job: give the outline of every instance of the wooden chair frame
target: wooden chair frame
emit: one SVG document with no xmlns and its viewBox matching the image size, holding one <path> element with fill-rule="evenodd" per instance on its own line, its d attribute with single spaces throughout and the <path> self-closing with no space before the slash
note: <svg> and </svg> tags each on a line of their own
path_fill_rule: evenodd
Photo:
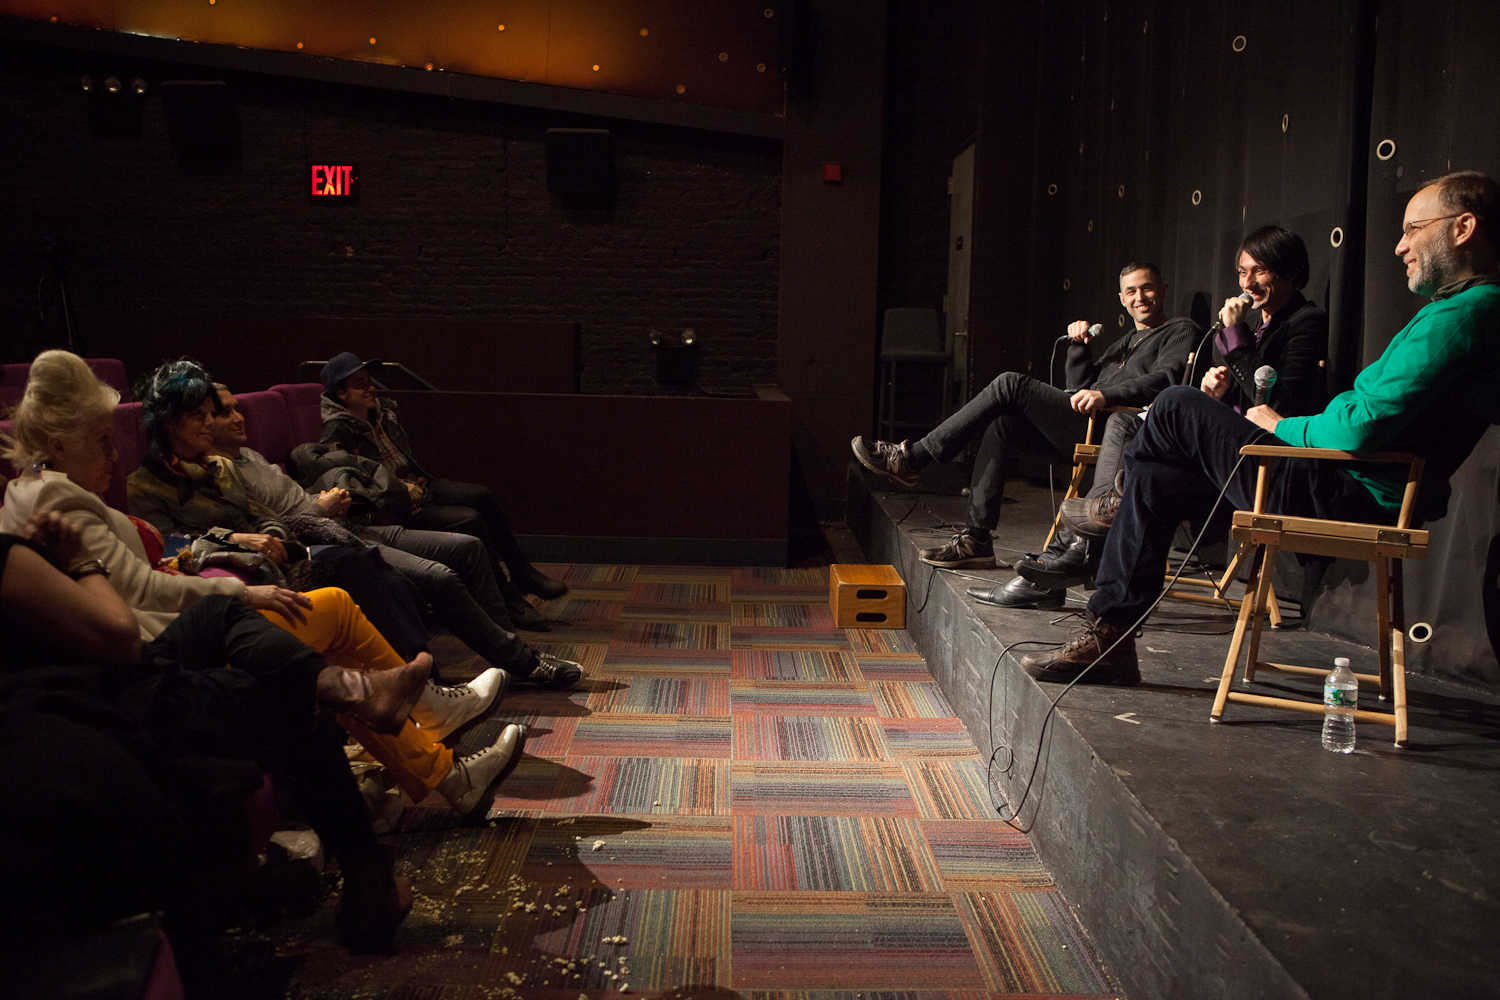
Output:
<svg viewBox="0 0 1500 1000">
<path fill-rule="evenodd" d="M 1231 566 L 1231 572 L 1257 547 L 1264 553 L 1247 586 L 1211 713 L 1211 722 L 1221 722 L 1229 701 L 1315 714 L 1324 713 L 1323 703 L 1291 698 L 1265 696 L 1230 690 L 1248 627 L 1250 633 L 1243 680 L 1252 684 L 1258 671 L 1323 676 L 1328 668 L 1259 661 L 1259 646 L 1276 557 L 1280 550 L 1374 562 L 1376 570 L 1378 674 L 1355 673 L 1360 684 L 1377 684 L 1381 700 L 1393 701 L 1392 713 L 1356 710 L 1355 720 L 1394 726 L 1396 746 L 1407 746 L 1408 732 L 1404 659 L 1404 613 L 1401 560 L 1426 558 L 1429 532 L 1411 528 L 1413 506 L 1424 465 L 1423 457 L 1404 453 L 1353 453 L 1341 450 L 1270 445 L 1246 445 L 1239 453 L 1260 458 L 1252 511 L 1235 511 L 1231 536 L 1241 544 Z M 1264 509 L 1272 464 L 1279 457 L 1406 464 L 1408 475 L 1396 526 L 1268 514 Z"/>
</svg>

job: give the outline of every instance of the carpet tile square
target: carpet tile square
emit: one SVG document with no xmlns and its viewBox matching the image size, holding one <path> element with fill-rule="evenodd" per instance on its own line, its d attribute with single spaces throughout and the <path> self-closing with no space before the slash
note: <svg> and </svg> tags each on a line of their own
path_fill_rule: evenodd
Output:
<svg viewBox="0 0 1500 1000">
<path fill-rule="evenodd" d="M 731 651 L 727 649 L 680 649 L 628 647 L 611 646 L 603 659 L 600 673 L 606 676 L 729 676 L 731 665 Z"/>
<path fill-rule="evenodd" d="M 575 622 L 553 622 L 547 633 L 522 633 L 524 638 L 536 645 L 544 643 L 551 644 L 595 645 L 607 646 L 613 639 L 617 631 L 617 626 L 614 622 L 604 621 L 577 621 Z"/>
<path fill-rule="evenodd" d="M 983 820 L 925 820 L 919 823 L 942 876 L 942 887 L 947 891 L 1004 891 L 1011 892 L 1056 889 L 1055 885 L 1024 834 L 997 819 Z"/>
<path fill-rule="evenodd" d="M 733 989 L 824 990 L 903 990 L 918 984 L 934 990 L 982 990 L 988 987 L 951 898 L 947 895 L 814 892 L 735 892 L 733 896 Z"/>
<path fill-rule="evenodd" d="M 1056 890 L 1050 891 L 1009 893 L 1001 892 L 955 894 L 954 901 L 968 928 L 974 948 L 991 989 L 997 992 L 1102 995 L 1110 992 L 1091 942 Z"/>
<path fill-rule="evenodd" d="M 595 564 L 556 564 L 540 563 L 537 567 L 548 575 L 566 582 L 572 590 L 577 590 L 593 584 L 623 584 L 627 586 L 634 580 L 639 567 Z"/>
<path fill-rule="evenodd" d="M 736 601 L 732 606 L 731 624 L 738 626 L 756 626 L 763 627 L 833 629 L 837 626 L 826 600 L 818 603 L 747 603 Z"/>
<path fill-rule="evenodd" d="M 657 603 L 639 602 L 631 600 L 622 606 L 621 619 L 627 621 L 698 623 L 709 624 L 729 624 L 731 619 L 731 605 L 727 603 Z"/>
<path fill-rule="evenodd" d="M 581 598 L 575 592 L 549 601 L 536 601 L 539 610 L 557 627 L 557 623 L 577 623 L 610 624 L 619 621 L 624 603 L 619 600 Z"/>
<path fill-rule="evenodd" d="M 526 710 L 508 703 L 495 711 L 490 721 L 494 728 L 481 731 L 479 740 L 471 741 L 466 739 L 461 747 L 454 747 L 456 752 L 473 753 L 482 750 L 498 738 L 504 724 L 519 723 L 526 727 L 525 754 L 533 757 L 546 758 L 560 758 L 568 754 L 579 719 L 579 715 L 562 715 L 543 709 Z"/>
<path fill-rule="evenodd" d="M 829 590 L 827 569 L 757 569 L 734 569 L 731 579 L 734 600 L 744 602 L 827 602 Z"/>
<path fill-rule="evenodd" d="M 927 760 L 911 760 L 902 763 L 911 792 L 923 819 L 993 819 L 998 815 L 991 802 L 986 777 L 986 762 L 977 756 L 969 759 Z"/>
<path fill-rule="evenodd" d="M 847 630 L 834 628 L 788 628 L 753 626 L 731 626 L 730 649 L 773 649 L 846 650 L 850 648 Z"/>
<path fill-rule="evenodd" d="M 730 627 L 726 624 L 669 623 L 657 622 L 626 622 L 616 627 L 610 646 L 610 652 L 619 651 L 662 648 L 673 649 L 729 649 Z"/>
<path fill-rule="evenodd" d="M 560 761 L 528 755 L 519 761 L 513 771 L 498 788 L 487 817 L 491 819 L 503 816 L 535 815 L 545 811 L 558 811 L 558 803 L 579 795 L 593 780 L 588 776 L 574 772 Z"/>
<path fill-rule="evenodd" d="M 905 630 L 852 628 L 844 630 L 847 634 L 850 648 L 858 654 L 919 654 L 920 652 Z"/>
<path fill-rule="evenodd" d="M 574 867 L 582 866 L 599 882 L 614 889 L 732 889 L 733 869 L 732 830 L 729 816 L 579 816 L 563 820 L 543 819 L 538 822 L 520 875 L 531 882 L 558 884 L 570 880 Z"/>
<path fill-rule="evenodd" d="M 920 683 L 932 681 L 932 676 L 923 659 L 919 655 L 907 654 L 881 654 L 857 653 L 853 655 L 859 671 L 865 681 L 881 681 L 897 683 L 904 682 Z"/>
<path fill-rule="evenodd" d="M 941 757 L 975 757 L 979 752 L 958 718 L 936 719 L 880 719 L 879 723 L 893 757 L 907 759 Z"/>
<path fill-rule="evenodd" d="M 941 889 L 941 876 L 917 822 L 908 818 L 860 816 L 735 816 L 734 821 L 734 888 L 738 890 L 778 890 L 924 893 Z"/>
<path fill-rule="evenodd" d="M 730 585 L 733 571 L 729 567 L 649 566 L 637 567 L 634 582 L 677 583 L 709 583 Z"/>
<path fill-rule="evenodd" d="M 771 714 L 785 716 L 875 716 L 876 706 L 866 688 L 853 685 L 835 685 L 828 683 L 780 682 L 759 683 L 746 681 L 730 681 L 730 695 L 733 714 Z"/>
<path fill-rule="evenodd" d="M 641 757 L 570 757 L 566 762 L 570 771 L 588 776 L 590 782 L 568 801 L 555 803 L 550 809 L 554 812 L 589 813 L 620 815 L 727 815 L 730 810 L 730 769 L 727 761 L 677 758 Z"/>
<path fill-rule="evenodd" d="M 707 716 L 628 714 L 596 714 L 580 720 L 573 736 L 572 753 L 582 756 L 659 756 L 709 758 L 728 758 L 731 753 L 731 721 L 729 717 Z"/>
<path fill-rule="evenodd" d="M 784 717 L 760 715 L 740 715 L 734 717 L 734 760 L 839 761 L 878 761 L 886 758 L 878 720 L 858 717 Z"/>
<path fill-rule="evenodd" d="M 950 718 L 956 716 L 937 683 L 921 683 L 870 681 L 869 686 L 870 692 L 881 716 L 889 718 Z"/>
<path fill-rule="evenodd" d="M 757 680 L 849 683 L 859 680 L 858 667 L 852 655 L 841 651 L 827 652 L 800 650 L 732 650 L 731 673 L 736 680 Z"/>
<path fill-rule="evenodd" d="M 588 709 L 598 713 L 618 713 L 720 716 L 730 713 L 730 683 L 728 679 L 681 678 L 667 677 L 639 677 L 593 692 L 588 699 Z"/>
<path fill-rule="evenodd" d="M 712 579 L 701 581 L 689 581 L 665 582 L 638 578 L 631 588 L 627 604 L 686 605 L 698 605 L 702 604 L 727 605 L 730 601 L 731 590 L 729 582 L 723 579 Z"/>
<path fill-rule="evenodd" d="M 910 793 L 904 773 L 900 766 L 888 763 L 768 762 L 735 762 L 732 766 L 732 807 L 736 815 L 763 814 L 829 816 L 918 816 L 917 806 Z"/>
<path fill-rule="evenodd" d="M 570 997 L 620 991 L 627 983 L 631 993 L 646 993 L 690 985 L 707 992 L 727 985 L 729 971 L 731 894 L 725 890 L 629 891 L 571 887 L 567 897 L 555 897 L 554 909 L 512 910 L 500 924 L 485 972 L 488 982 L 522 987 L 535 996 L 551 987 Z M 623 935 L 624 944 L 605 943 L 604 939 Z M 520 981 L 509 980 L 507 973 L 515 975 Z"/>
</svg>

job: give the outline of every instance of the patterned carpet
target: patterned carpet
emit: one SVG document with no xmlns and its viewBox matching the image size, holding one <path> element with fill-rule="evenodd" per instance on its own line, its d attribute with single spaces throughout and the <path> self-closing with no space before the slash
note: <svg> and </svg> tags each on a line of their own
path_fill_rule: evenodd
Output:
<svg viewBox="0 0 1500 1000">
<path fill-rule="evenodd" d="M 455 737 L 459 751 L 477 750 L 511 720 L 529 726 L 528 754 L 497 792 L 487 827 L 459 828 L 439 799 L 407 811 L 393 840 L 418 896 L 394 957 L 351 957 L 332 943 L 330 905 L 308 920 L 285 922 L 265 938 L 284 972 L 274 995 L 292 997 L 595 999 L 624 991 L 675 1000 L 841 1000 L 1113 996 L 1085 934 L 1023 836 L 993 817 L 981 758 L 904 631 L 836 629 L 828 611 L 826 570 L 578 566 L 544 567 L 573 588 L 567 597 L 540 605 L 557 623 L 548 634 L 526 636 L 542 648 L 584 663 L 589 675 L 575 690 L 550 693 L 522 687 L 488 718 Z M 471 675 L 480 664 L 450 641 L 437 648 L 441 674 L 452 681 Z"/>
</svg>

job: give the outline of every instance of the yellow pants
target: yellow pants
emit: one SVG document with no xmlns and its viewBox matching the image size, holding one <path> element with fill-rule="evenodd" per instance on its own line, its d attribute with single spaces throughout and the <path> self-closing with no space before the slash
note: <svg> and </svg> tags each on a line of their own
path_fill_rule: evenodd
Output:
<svg viewBox="0 0 1500 1000">
<path fill-rule="evenodd" d="M 294 624 L 277 612 L 262 610 L 263 615 L 319 652 L 334 665 L 356 669 L 379 670 L 401 666 L 405 662 L 366 617 L 347 592 L 338 588 L 324 588 L 306 593 L 313 606 L 305 610 L 306 623 Z M 353 718 L 340 714 L 337 721 L 377 759 L 413 802 L 419 802 L 451 771 L 453 752 L 408 720 L 396 736 L 379 735 Z"/>
</svg>

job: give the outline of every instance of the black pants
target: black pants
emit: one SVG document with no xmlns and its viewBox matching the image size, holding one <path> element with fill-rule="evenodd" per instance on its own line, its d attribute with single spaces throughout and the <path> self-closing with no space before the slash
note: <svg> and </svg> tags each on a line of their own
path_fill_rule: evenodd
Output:
<svg viewBox="0 0 1500 1000">
<path fill-rule="evenodd" d="M 1093 615 L 1120 626 L 1129 625 L 1145 613 L 1162 589 L 1172 539 L 1180 521 L 1205 519 L 1222 487 L 1230 509 L 1252 509 L 1258 460 L 1249 458 L 1240 464 L 1239 448 L 1247 444 L 1285 444 L 1223 404 L 1192 386 L 1169 387 L 1158 396 L 1137 436 L 1124 453 L 1125 493 L 1102 552 L 1097 589 L 1087 605 Z M 1378 505 L 1371 494 L 1336 463 L 1291 458 L 1278 463 L 1267 499 L 1267 511 L 1290 515 L 1394 524 L 1396 514 Z"/>
<path fill-rule="evenodd" d="M 482 485 L 440 479 L 430 481 L 427 486 L 427 496 L 417 514 L 407 521 L 408 527 L 433 531 L 455 532 L 474 536 L 483 541 L 496 568 L 497 580 L 503 577 L 498 568 L 503 563 L 512 578 L 528 569 L 530 564 L 511 530 L 506 516 L 492 492 Z"/>
<path fill-rule="evenodd" d="M 1005 459 L 1017 452 L 1034 456 L 1054 464 L 1070 462 L 1074 444 L 1081 441 L 1087 429 L 1087 417 L 1074 411 L 1070 403 L 1071 393 L 1018 373 L 1004 373 L 920 441 L 925 451 L 936 460 L 945 463 L 957 455 L 975 435 L 983 435 L 972 475 L 968 526 L 992 530 L 998 523 L 1006 477 Z"/>
<path fill-rule="evenodd" d="M 125 696 L 140 698 L 145 730 L 169 757 L 250 758 L 284 779 L 292 798 L 335 856 L 376 846 L 367 811 L 342 748 L 346 736 L 330 715 L 319 712 L 316 697 L 317 675 L 329 665 L 321 655 L 238 599 L 212 594 L 196 602 L 142 651 L 149 680 L 134 686 Z"/>
</svg>

